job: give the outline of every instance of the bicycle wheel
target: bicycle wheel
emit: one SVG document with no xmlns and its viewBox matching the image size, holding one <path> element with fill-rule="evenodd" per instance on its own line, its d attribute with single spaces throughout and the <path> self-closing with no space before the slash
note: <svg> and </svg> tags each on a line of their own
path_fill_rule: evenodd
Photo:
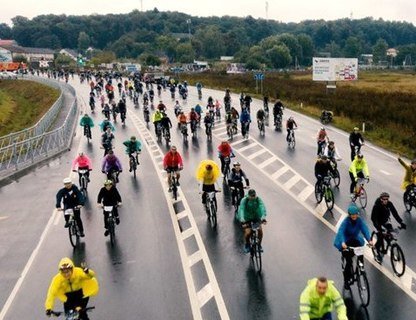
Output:
<svg viewBox="0 0 416 320">
<path fill-rule="evenodd" d="M 215 205 L 212 201 L 209 208 L 210 214 L 210 218 L 211 226 L 212 228 L 216 228 L 217 224 L 217 218 Z"/>
<path fill-rule="evenodd" d="M 315 184 L 315 197 L 317 201 L 318 205 L 322 200 L 322 197 L 323 199 L 321 188 L 317 181 Z"/>
<path fill-rule="evenodd" d="M 256 268 L 258 273 L 261 273 L 262 269 L 262 254 L 259 247 L 260 246 L 257 242 L 256 246 L 255 255 L 255 260 Z"/>
<path fill-rule="evenodd" d="M 177 189 L 176 179 L 172 179 L 172 194 L 175 201 L 177 200 L 177 195 L 178 187 Z"/>
<path fill-rule="evenodd" d="M 81 179 L 81 191 L 85 199 L 86 197 L 87 199 L 87 190 L 88 182 L 86 177 L 84 176 L 82 176 Z"/>
<path fill-rule="evenodd" d="M 410 213 L 410 212 L 412 208 L 412 204 L 410 200 L 409 202 L 409 196 L 406 200 L 405 195 L 403 195 L 403 200 L 406 211 Z"/>
<path fill-rule="evenodd" d="M 74 249 L 77 245 L 79 236 L 78 233 L 78 228 L 75 221 L 73 220 L 70 224 L 69 229 L 68 227 L 69 235 L 70 242 Z"/>
<path fill-rule="evenodd" d="M 133 175 L 134 179 L 136 179 L 136 175 L 137 165 L 134 163 L 132 170 L 133 171 Z"/>
<path fill-rule="evenodd" d="M 366 208 L 367 204 L 367 194 L 364 188 L 361 188 L 359 196 L 359 200 L 362 207 L 362 208 Z"/>
<path fill-rule="evenodd" d="M 108 227 L 110 238 L 111 245 L 113 246 L 115 242 L 115 226 L 114 221 L 112 217 L 109 217 L 108 226 Z"/>
<path fill-rule="evenodd" d="M 396 243 L 394 243 L 391 247 L 390 253 L 390 257 L 393 270 L 396 276 L 400 277 L 404 274 L 406 265 L 405 262 L 405 258 L 402 250 L 400 246 Z"/>
<path fill-rule="evenodd" d="M 374 245 L 372 246 L 371 247 L 372 252 L 374 257 L 376 257 L 378 254 L 377 250 L 375 245 L 377 242 L 378 241 L 377 232 L 373 231 L 371 235 L 371 240 Z"/>
<path fill-rule="evenodd" d="M 368 307 L 370 300 L 370 289 L 368 280 L 365 271 L 358 271 L 357 278 L 357 285 L 360 298 L 364 307 Z"/>
<path fill-rule="evenodd" d="M 326 187 L 325 194 L 324 196 L 326 205 L 328 209 L 329 210 L 331 211 L 333 209 L 334 205 L 334 196 L 333 192 L 330 187 Z"/>
<path fill-rule="evenodd" d="M 333 170 L 336 172 L 332 175 L 332 176 L 334 184 L 334 186 L 338 188 L 340 184 L 340 174 L 338 170 L 338 169 Z"/>
</svg>

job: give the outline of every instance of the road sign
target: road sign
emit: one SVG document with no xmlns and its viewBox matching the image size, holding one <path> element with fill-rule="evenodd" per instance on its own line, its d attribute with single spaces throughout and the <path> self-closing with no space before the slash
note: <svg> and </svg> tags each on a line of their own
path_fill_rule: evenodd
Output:
<svg viewBox="0 0 416 320">
<path fill-rule="evenodd" d="M 264 74 L 262 73 L 257 73 L 255 74 L 254 75 L 254 79 L 257 80 L 264 80 Z"/>
</svg>

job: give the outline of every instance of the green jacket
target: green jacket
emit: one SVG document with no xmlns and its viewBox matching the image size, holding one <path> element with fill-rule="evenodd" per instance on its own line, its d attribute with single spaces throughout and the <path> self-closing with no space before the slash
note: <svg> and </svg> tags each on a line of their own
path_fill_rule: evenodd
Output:
<svg viewBox="0 0 416 320">
<path fill-rule="evenodd" d="M 350 172 L 354 175 L 355 178 L 357 178 L 357 173 L 359 172 L 363 172 L 364 176 L 367 177 L 369 176 L 369 172 L 367 162 L 365 158 L 362 158 L 361 162 L 358 162 L 357 157 L 356 155 L 350 166 L 349 171 Z"/>
<path fill-rule="evenodd" d="M 333 281 L 328 281 L 328 288 L 326 294 L 323 296 L 319 296 L 316 289 L 317 278 L 309 279 L 307 286 L 303 291 L 300 297 L 300 320 L 320 319 L 327 313 L 332 311 L 335 306 L 337 312 L 338 320 L 348 320 L 346 313 L 346 307 L 342 298 L 340 294 L 334 285 Z"/>
<path fill-rule="evenodd" d="M 399 163 L 405 168 L 405 175 L 401 187 L 404 189 L 408 188 L 406 187 L 412 184 L 416 184 L 416 170 L 412 170 L 411 166 L 407 164 L 400 158 L 398 158 Z"/>
<path fill-rule="evenodd" d="M 126 147 L 126 154 L 128 154 L 132 153 L 136 151 L 140 152 L 141 150 L 141 142 L 137 140 L 133 143 L 131 140 L 127 140 L 123 142 L 123 145 L 127 146 Z"/>
<path fill-rule="evenodd" d="M 256 199 L 252 200 L 248 200 L 248 196 L 245 196 L 241 201 L 238 211 L 237 215 L 237 219 L 241 222 L 243 223 L 249 221 L 254 221 L 261 220 L 265 219 L 266 215 L 266 209 L 263 201 L 258 197 Z"/>
<path fill-rule="evenodd" d="M 86 117 L 82 116 L 80 122 L 80 126 L 82 126 L 89 125 L 91 129 L 94 125 L 93 121 L 91 117 Z"/>
</svg>

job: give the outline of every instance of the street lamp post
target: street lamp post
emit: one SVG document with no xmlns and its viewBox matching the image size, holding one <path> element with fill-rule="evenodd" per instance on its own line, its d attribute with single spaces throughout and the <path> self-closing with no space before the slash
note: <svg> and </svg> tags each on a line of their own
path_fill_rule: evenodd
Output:
<svg viewBox="0 0 416 320">
<path fill-rule="evenodd" d="M 188 29 L 189 39 L 191 39 L 191 28 L 190 30 L 191 23 L 191 19 L 187 19 L 186 22 L 188 25 Z"/>
</svg>

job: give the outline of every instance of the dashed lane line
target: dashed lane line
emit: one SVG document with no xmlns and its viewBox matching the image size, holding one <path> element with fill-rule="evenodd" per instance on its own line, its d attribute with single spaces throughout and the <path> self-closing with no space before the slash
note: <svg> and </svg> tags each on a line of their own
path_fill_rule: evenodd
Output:
<svg viewBox="0 0 416 320">
<path fill-rule="evenodd" d="M 201 310 L 203 306 L 213 299 L 214 299 L 217 307 L 220 319 L 229 320 L 230 318 L 216 278 L 202 239 L 189 206 L 181 189 L 179 187 L 177 201 L 173 201 L 165 186 L 166 182 L 165 173 L 162 166 L 162 161 L 157 161 L 156 156 L 163 157 L 163 153 L 145 125 L 135 113 L 130 112 L 133 124 L 136 128 L 144 141 L 146 141 L 145 146 L 148 150 L 160 181 L 163 186 L 163 193 L 165 197 L 174 229 L 183 269 L 192 311 L 193 319 L 202 320 L 203 316 Z M 195 285 L 192 275 L 192 268 L 196 263 L 202 261 L 204 267 L 208 278 L 208 283 L 201 289 L 197 291 Z M 190 237 L 194 237 L 198 247 L 196 251 L 188 255 L 184 241 Z M 185 230 L 182 230 L 181 220 L 188 219 L 190 227 Z M 177 213 L 175 205 L 181 201 L 183 209 Z M 158 151 L 153 147 L 157 145 Z"/>
</svg>

